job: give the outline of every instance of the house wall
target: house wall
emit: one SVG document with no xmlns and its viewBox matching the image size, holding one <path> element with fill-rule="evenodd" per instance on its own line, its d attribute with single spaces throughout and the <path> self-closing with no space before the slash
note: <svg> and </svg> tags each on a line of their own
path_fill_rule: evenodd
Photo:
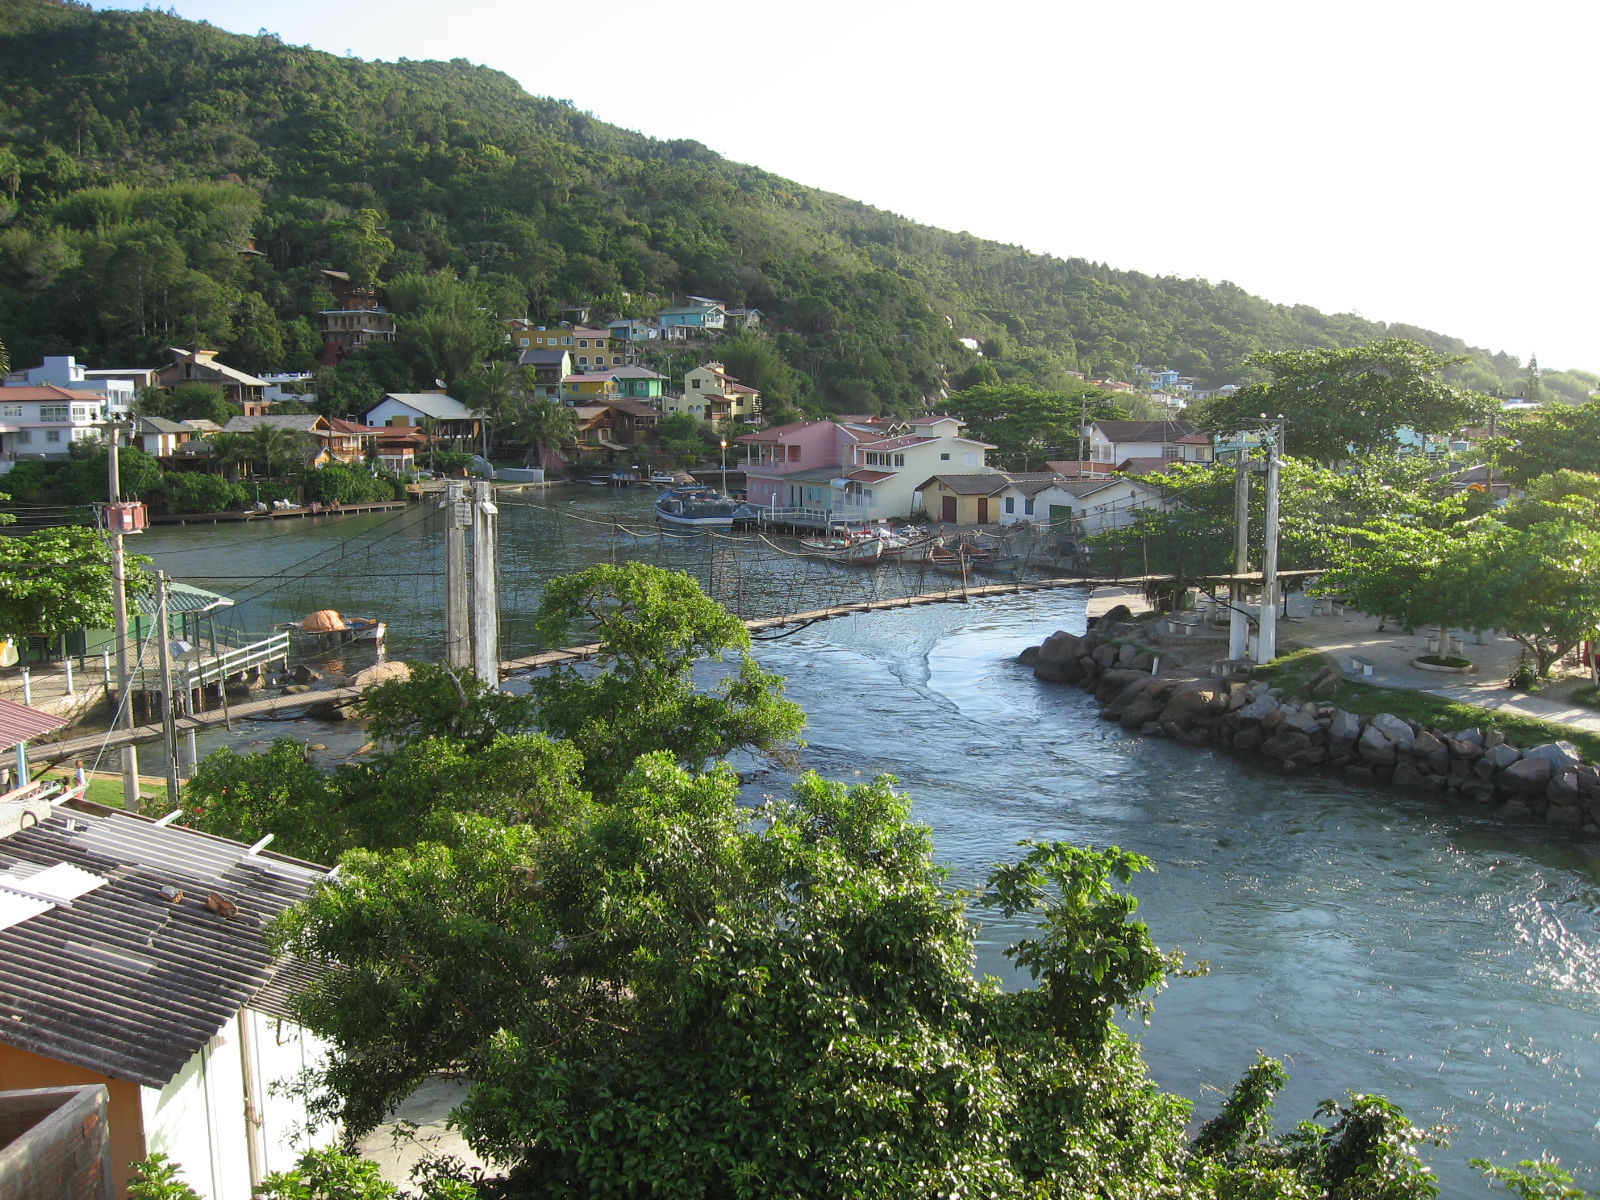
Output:
<svg viewBox="0 0 1600 1200">
<path fill-rule="evenodd" d="M 118 1198 L 126 1196 L 131 1174 L 130 1164 L 145 1156 L 141 1088 L 137 1084 L 6 1045 L 0 1044 L 0 1090 L 11 1090 L 100 1084 L 106 1086 L 110 1095 L 109 1122 L 114 1192 Z"/>
<path fill-rule="evenodd" d="M 111 1192 L 108 1097 L 105 1087 L 42 1089 L 0 1092 L 0 1195 L 9 1200 L 110 1200 Z"/>
<path fill-rule="evenodd" d="M 385 399 L 365 414 L 364 423 L 370 426 L 381 426 L 393 424 L 419 425 L 424 415 L 420 411 L 393 399 Z M 402 417 L 406 418 L 404 423 L 397 419 Z"/>
<path fill-rule="evenodd" d="M 922 493 L 923 503 L 931 522 L 964 525 L 997 522 L 1002 506 L 998 496 L 984 497 L 957 494 L 940 483 L 935 483 Z M 953 499 L 955 503 L 953 519 L 947 514 L 946 499 Z M 981 505 L 979 501 L 987 501 L 987 505 Z"/>
</svg>

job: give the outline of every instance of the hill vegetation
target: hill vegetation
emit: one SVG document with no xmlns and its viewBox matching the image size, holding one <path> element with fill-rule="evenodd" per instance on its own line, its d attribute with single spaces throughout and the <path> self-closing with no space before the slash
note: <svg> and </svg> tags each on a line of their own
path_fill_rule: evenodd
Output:
<svg viewBox="0 0 1600 1200">
<path fill-rule="evenodd" d="M 225 31 L 157 11 L 97 11 L 52 0 L 0 0 L 0 335 L 23 364 L 44 353 L 74 353 L 97 365 L 159 362 L 168 344 L 204 342 L 248 370 L 309 369 L 321 341 L 314 314 L 332 304 L 320 270 L 346 270 L 359 282 L 403 283 L 410 298 L 426 293 L 418 280 L 444 272 L 462 282 L 407 351 L 374 364 L 376 385 L 425 384 L 462 355 L 439 350 L 440 324 L 474 344 L 469 309 L 554 322 L 563 306 L 590 302 L 606 313 L 644 315 L 690 292 L 760 309 L 773 319 L 772 351 L 797 374 L 792 403 L 832 411 L 906 411 L 943 389 L 1006 382 L 1057 390 L 1073 371 L 1122 376 L 1136 363 L 1177 369 L 1212 384 L 1256 379 L 1248 357 L 1263 349 L 1338 347 L 1399 335 L 1470 360 L 1453 369 L 1456 382 L 1509 395 L 1522 389 L 1523 365 L 1432 332 L 1266 302 L 1231 284 L 1146 276 L 1076 259 L 1063 260 L 929 227 L 726 160 L 694 141 L 659 141 L 606 124 L 564 102 L 530 96 L 506 75 L 465 62 L 366 62 Z M 1561 376 L 1547 386 L 1577 400 L 1599 380 Z"/>
</svg>

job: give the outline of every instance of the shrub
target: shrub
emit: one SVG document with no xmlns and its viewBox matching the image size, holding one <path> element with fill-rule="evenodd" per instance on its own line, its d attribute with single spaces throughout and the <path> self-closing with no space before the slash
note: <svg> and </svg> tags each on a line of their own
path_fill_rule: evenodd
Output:
<svg viewBox="0 0 1600 1200">
<path fill-rule="evenodd" d="M 376 476 L 364 465 L 331 464 L 320 469 L 309 470 L 303 473 L 300 480 L 307 499 L 325 503 L 338 502 L 342 504 L 366 503 L 394 499 L 396 494 L 394 477 L 386 472 Z"/>
<path fill-rule="evenodd" d="M 452 451 L 441 451 L 433 454 L 430 459 L 424 458 L 431 469 L 441 472 L 450 472 L 470 469 L 472 462 L 472 455 L 466 452 Z"/>
<path fill-rule="evenodd" d="M 232 483 L 222 476 L 196 472 L 172 472 L 165 475 L 162 482 L 162 490 L 168 510 L 174 513 L 195 513 L 218 512 L 244 503 L 245 491 L 242 485 Z"/>
<path fill-rule="evenodd" d="M 254 504 L 257 500 L 269 504 L 277 500 L 284 500 L 298 504 L 300 500 L 300 488 L 297 483 L 277 480 L 253 480 L 240 484 L 246 505 Z"/>
<path fill-rule="evenodd" d="M 6 494 L 16 501 L 28 501 L 36 499 L 52 482 L 52 477 L 58 469 L 56 465 L 42 462 L 22 462 L 15 465 L 10 472 L 0 478 L 0 493 Z"/>
</svg>

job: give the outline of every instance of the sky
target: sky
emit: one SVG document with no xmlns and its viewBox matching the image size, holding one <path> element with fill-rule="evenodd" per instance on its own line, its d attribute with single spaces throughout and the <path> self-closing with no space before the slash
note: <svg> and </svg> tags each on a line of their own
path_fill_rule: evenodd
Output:
<svg viewBox="0 0 1600 1200">
<path fill-rule="evenodd" d="M 1597 112 L 1589 57 L 1600 33 L 1600 4 L 1538 0 L 1490 4 L 1474 0 L 1289 0 L 977 2 L 851 0 L 694 6 L 623 0 L 583 7 L 532 0 L 162 0 L 185 17 L 365 59 L 464 58 L 505 71 L 533 93 L 565 99 L 604 120 L 663 139 L 692 138 L 729 157 L 947 229 L 1150 274 L 1229 280 L 1268 299 L 1423 326 L 1551 367 L 1600 370 L 1600 251 L 1595 230 Z"/>
</svg>

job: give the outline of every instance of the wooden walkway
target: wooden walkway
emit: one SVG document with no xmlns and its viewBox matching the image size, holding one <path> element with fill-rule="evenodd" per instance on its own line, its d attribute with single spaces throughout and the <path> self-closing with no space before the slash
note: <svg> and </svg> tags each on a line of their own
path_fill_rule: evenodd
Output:
<svg viewBox="0 0 1600 1200">
<path fill-rule="evenodd" d="M 322 507 L 314 511 L 307 507 L 301 507 L 263 512 L 245 511 L 228 511 L 212 513 L 180 514 L 162 514 L 151 516 L 148 521 L 153 525 L 216 524 L 320 516 L 343 516 L 405 508 L 408 502 L 398 500 L 345 505 L 337 509 Z"/>
<path fill-rule="evenodd" d="M 1082 577 L 1045 579 L 962 587 L 892 599 L 844 604 L 810 611 L 744 621 L 747 630 L 756 633 L 868 613 L 1053 590 L 1104 587 L 1139 587 L 1149 583 L 1170 581 L 1171 576 L 1151 575 L 1113 579 Z M 364 692 L 361 688 L 345 687 L 270 697 L 231 705 L 226 713 L 220 708 L 178 718 L 177 733 L 219 726 L 230 720 L 248 720 L 314 708 L 339 707 L 358 702 Z M 100 750 L 161 740 L 163 733 L 160 723 L 119 731 L 29 746 L 29 760 L 42 765 L 52 765 L 99 754 Z M 500 663 L 500 673 L 503 677 L 596 658 L 604 648 L 598 643 L 548 651 Z M 1217 582 L 1260 583 L 1260 572 L 1206 577 Z M 1299 577 L 1321 573 L 1314 570 L 1280 571 L 1280 578 Z"/>
</svg>

